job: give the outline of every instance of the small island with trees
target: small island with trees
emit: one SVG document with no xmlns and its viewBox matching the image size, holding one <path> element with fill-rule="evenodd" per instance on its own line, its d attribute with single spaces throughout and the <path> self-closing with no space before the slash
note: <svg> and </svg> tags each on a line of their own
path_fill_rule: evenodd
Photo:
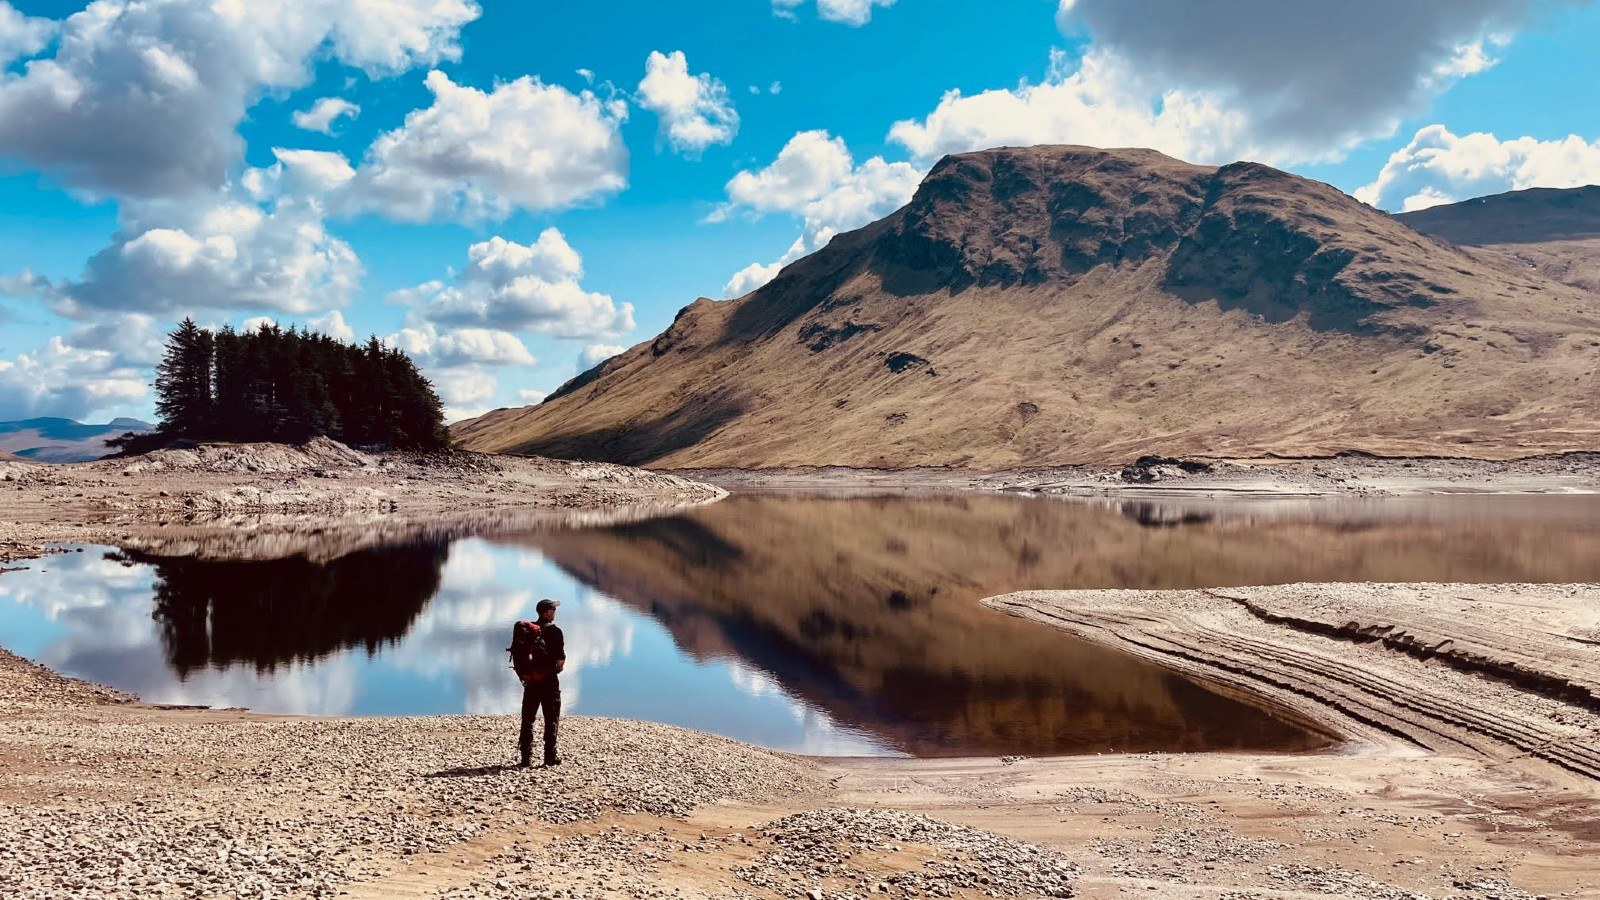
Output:
<svg viewBox="0 0 1600 900">
<path fill-rule="evenodd" d="M 163 358 L 156 370 L 158 429 L 143 435 L 125 434 L 106 443 L 121 454 L 136 454 L 181 442 L 270 442 L 300 443 L 320 435 L 356 447 L 433 450 L 450 446 L 442 405 L 430 382 L 402 350 L 384 345 L 375 335 L 364 345 L 353 345 L 325 334 L 268 324 L 238 333 L 230 326 L 213 333 L 187 318 L 168 336 Z"/>
</svg>

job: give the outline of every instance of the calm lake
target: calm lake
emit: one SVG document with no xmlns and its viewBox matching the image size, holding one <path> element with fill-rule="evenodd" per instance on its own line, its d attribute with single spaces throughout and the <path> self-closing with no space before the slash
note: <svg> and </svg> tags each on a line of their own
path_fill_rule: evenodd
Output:
<svg viewBox="0 0 1600 900">
<path fill-rule="evenodd" d="M 570 658 L 563 685 L 568 713 L 650 719 L 711 731 L 778 749 L 820 754 L 1064 754 L 1108 751 L 1309 750 L 1328 742 L 1284 719 L 1162 669 L 979 606 L 982 596 L 1029 588 L 1178 588 L 1314 581 L 1600 582 L 1600 497 L 1560 496 L 1155 504 L 986 495 L 850 497 L 755 493 L 684 513 L 630 524 L 506 534 L 365 550 L 328 561 L 203 561 L 89 547 L 0 575 L 0 645 L 61 671 L 130 690 L 150 702 L 247 707 L 265 712 L 356 715 L 514 712 L 520 689 L 505 662 L 510 626 L 543 597 L 559 598 Z"/>
</svg>

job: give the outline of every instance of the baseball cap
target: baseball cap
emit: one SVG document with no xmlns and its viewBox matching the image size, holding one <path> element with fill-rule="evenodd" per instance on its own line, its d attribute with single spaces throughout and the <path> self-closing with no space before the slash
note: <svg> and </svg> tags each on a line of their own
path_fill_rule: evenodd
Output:
<svg viewBox="0 0 1600 900">
<path fill-rule="evenodd" d="M 542 612 L 548 609 L 554 609 L 560 606 L 560 601 L 548 598 L 543 598 L 536 605 L 536 611 Z"/>
</svg>

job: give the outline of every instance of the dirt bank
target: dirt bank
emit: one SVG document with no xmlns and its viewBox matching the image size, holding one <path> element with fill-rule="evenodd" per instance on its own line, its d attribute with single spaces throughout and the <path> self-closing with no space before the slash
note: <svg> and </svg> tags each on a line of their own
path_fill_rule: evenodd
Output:
<svg viewBox="0 0 1600 900">
<path fill-rule="evenodd" d="M 919 490 L 923 489 L 1003 491 L 1081 496 L 1160 497 L 1251 497 L 1380 496 L 1457 493 L 1600 493 L 1600 453 L 1572 453 L 1500 461 L 1465 458 L 1388 458 L 1360 455 L 1299 459 L 1272 458 L 1238 459 L 1205 457 L 1132 459 L 1121 467 L 1069 466 L 1004 470 L 988 472 L 956 468 L 883 469 L 830 467 L 779 469 L 675 469 L 676 474 L 730 488 Z"/>
<path fill-rule="evenodd" d="M 422 534 L 439 537 L 494 528 L 631 517 L 721 498 L 722 490 L 671 476 L 616 465 L 465 453 L 363 453 L 322 438 L 301 446 L 270 444 L 208 445 L 192 450 L 167 450 L 129 459 L 58 465 L 0 461 L 0 561 L 37 555 L 46 542 L 101 541 L 181 553 L 204 547 L 207 552 L 239 557 L 281 556 L 299 552 L 334 553 Z"/>
</svg>

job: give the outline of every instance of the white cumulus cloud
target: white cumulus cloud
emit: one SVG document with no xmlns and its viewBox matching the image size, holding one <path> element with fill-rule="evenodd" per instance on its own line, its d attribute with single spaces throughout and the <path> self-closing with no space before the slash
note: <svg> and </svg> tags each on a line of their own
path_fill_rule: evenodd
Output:
<svg viewBox="0 0 1600 900">
<path fill-rule="evenodd" d="M 844 141 L 823 131 L 805 131 L 792 137 L 767 167 L 738 172 L 726 185 L 728 201 L 711 215 L 711 221 L 721 221 L 741 211 L 756 215 L 779 212 L 799 217 L 803 232 L 780 259 L 771 263 L 754 263 L 737 272 L 724 287 L 724 296 L 740 296 L 768 282 L 787 263 L 823 247 L 835 234 L 859 227 L 891 213 L 910 200 L 924 172 L 907 162 L 889 162 L 874 156 L 858 166 Z"/>
<path fill-rule="evenodd" d="M 310 319 L 307 323 L 313 330 L 347 343 L 353 343 L 356 338 L 354 331 L 346 321 L 341 311 L 333 310 L 325 315 Z"/>
<path fill-rule="evenodd" d="M 369 149 L 350 188 L 353 206 L 406 221 L 501 219 L 516 209 L 535 210 L 562 209 L 618 192 L 626 186 L 628 154 L 619 130 L 628 113 L 625 102 L 601 99 L 588 90 L 578 93 L 525 76 L 484 91 L 458 84 L 436 69 L 424 81 L 434 96 L 431 106 L 411 112 L 401 126 L 380 136 Z"/>
<path fill-rule="evenodd" d="M 61 314 L 83 319 L 110 311 L 176 312 L 203 309 L 270 309 L 293 313 L 323 310 L 346 303 L 359 284 L 362 265 L 349 245 L 326 231 L 320 204 L 296 193 L 269 194 L 261 203 L 242 188 L 196 199 L 129 201 L 119 211 L 121 226 L 108 247 L 91 256 L 81 277 L 56 286 L 50 292 Z M 275 177 L 264 176 L 252 181 L 272 183 Z"/>
<path fill-rule="evenodd" d="M 431 323 L 424 323 L 417 326 L 404 328 L 396 335 L 390 337 L 388 343 L 395 345 L 422 361 L 445 366 L 457 366 L 471 364 L 505 366 L 510 365 L 533 366 L 537 361 L 518 337 L 506 331 L 472 327 L 441 331 Z"/>
<path fill-rule="evenodd" d="M 591 340 L 614 337 L 635 328 L 631 304 L 618 304 L 609 296 L 582 288 L 582 258 L 556 228 L 547 228 L 533 243 L 524 245 L 497 236 L 468 247 L 468 265 L 448 282 L 437 280 L 395 293 L 390 299 L 408 307 L 407 325 L 390 341 L 414 356 L 436 386 L 452 421 L 483 413 L 500 385 L 492 370 L 512 366 L 532 367 L 538 363 L 515 332 L 529 332 L 562 338 Z"/>
<path fill-rule="evenodd" d="M 1075 67 L 1064 53 L 1056 51 L 1045 81 L 1004 90 L 989 90 L 970 95 L 950 90 L 924 119 L 897 121 L 890 130 L 890 139 L 906 147 L 920 162 L 929 163 L 946 154 L 998 147 L 1056 143 L 1111 147 L 1148 147 L 1191 161 L 1227 162 L 1244 155 L 1254 155 L 1246 119 L 1209 98 L 1175 89 L 1157 93 L 1147 89 L 1143 78 L 1119 58 L 1091 51 Z"/>
<path fill-rule="evenodd" d="M 490 409 L 490 403 L 498 388 L 498 379 L 481 367 L 475 366 L 425 368 L 425 373 L 434 386 L 445 407 L 444 414 L 447 422 L 452 423 L 481 415 Z"/>
<path fill-rule="evenodd" d="M 617 304 L 609 295 L 585 290 L 580 284 L 583 272 L 581 258 L 557 228 L 546 228 L 532 244 L 524 245 L 497 236 L 468 247 L 468 265 L 451 282 L 433 281 L 396 293 L 393 299 L 410 307 L 414 320 L 454 326 L 474 326 L 502 330 L 541 333 L 563 338 L 588 339 L 617 336 L 634 328 L 632 304 Z"/>
<path fill-rule="evenodd" d="M 728 182 L 726 188 L 730 204 L 757 211 L 792 210 L 821 196 L 849 174 L 853 166 L 853 159 L 844 141 L 822 130 L 799 132 L 785 144 L 774 161 L 761 169 L 740 171 Z"/>
<path fill-rule="evenodd" d="M 43 50 L 57 30 L 57 23 L 47 18 L 25 16 L 6 0 L 0 0 L 0 69 L 19 58 L 31 56 Z"/>
<path fill-rule="evenodd" d="M 1418 131 L 1411 141 L 1390 156 L 1373 182 L 1355 191 L 1357 198 L 1384 209 L 1410 211 L 1484 195 L 1536 187 L 1564 188 L 1600 183 L 1600 141 L 1588 141 L 1574 134 L 1559 140 L 1541 141 L 1528 136 L 1501 142 L 1493 134 L 1480 132 L 1457 136 L 1442 125 L 1430 125 Z"/>
<path fill-rule="evenodd" d="M 482 414 L 498 390 L 499 382 L 492 370 L 512 366 L 534 367 L 537 361 L 517 336 L 501 330 L 472 327 L 441 329 L 430 321 L 411 325 L 388 337 L 386 342 L 407 352 L 418 364 L 435 387 L 446 407 L 446 419 L 452 422 Z"/>
<path fill-rule="evenodd" d="M 680 50 L 667 54 L 652 50 L 646 62 L 646 74 L 637 87 L 638 104 L 659 117 L 661 135 L 674 149 L 682 153 L 697 154 L 710 145 L 731 143 L 738 130 L 739 118 L 725 85 L 706 73 L 691 75 L 685 54 Z"/>
<path fill-rule="evenodd" d="M 869 22 L 875 7 L 888 7 L 893 5 L 896 0 L 816 0 L 817 14 L 823 20 L 859 27 Z M 795 18 L 794 10 L 805 4 L 807 0 L 772 0 L 772 7 L 775 14 L 788 18 Z"/>
<path fill-rule="evenodd" d="M 317 99 L 309 109 L 292 113 L 291 120 L 296 127 L 325 134 L 332 134 L 334 122 L 342 118 L 356 119 L 360 112 L 360 106 L 343 98 L 330 96 Z"/>
<path fill-rule="evenodd" d="M 0 153 L 82 190 L 134 197 L 170 196 L 218 189 L 244 154 L 237 128 L 249 107 L 267 91 L 293 88 L 310 81 L 310 61 L 325 56 L 378 76 L 458 56 L 458 29 L 479 14 L 471 0 L 302 0 L 290 8 L 277 0 L 101 0 L 63 20 L 54 55 L 29 60 L 19 74 L 0 76 Z"/>
<path fill-rule="evenodd" d="M 273 153 L 278 162 L 273 166 L 263 170 L 251 170 L 251 191 L 258 195 L 269 195 L 280 189 L 299 196 L 314 197 L 331 193 L 350 183 L 355 176 L 355 171 L 340 153 L 299 149 L 273 148 Z"/>
<path fill-rule="evenodd" d="M 0 419 L 18 419 L 44 415 L 68 417 L 82 420 L 92 418 L 97 412 L 142 400 L 146 396 L 148 373 L 140 364 L 125 358 L 115 350 L 77 345 L 72 335 L 51 337 L 43 348 L 11 359 L 0 359 Z"/>
<path fill-rule="evenodd" d="M 774 278 L 783 267 L 783 261 L 768 263 L 752 263 L 736 272 L 723 287 L 722 294 L 724 298 L 734 298 L 743 296 L 763 286 Z"/>
<path fill-rule="evenodd" d="M 627 347 L 616 344 L 597 343 L 588 345 L 580 355 L 580 369 L 587 370 L 626 351 Z"/>
</svg>

